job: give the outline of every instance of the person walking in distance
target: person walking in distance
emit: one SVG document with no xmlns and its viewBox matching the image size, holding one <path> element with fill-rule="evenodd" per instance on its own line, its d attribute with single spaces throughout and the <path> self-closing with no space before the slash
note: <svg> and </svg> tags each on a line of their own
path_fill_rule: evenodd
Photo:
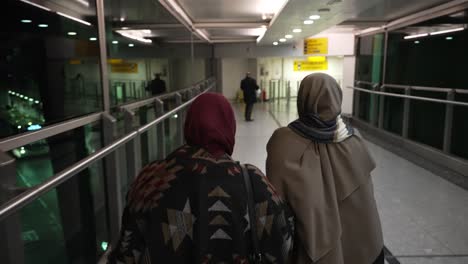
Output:
<svg viewBox="0 0 468 264">
<path fill-rule="evenodd" d="M 158 73 L 157 72 L 154 76 L 156 77 L 152 80 L 147 88 L 147 89 L 153 96 L 165 93 L 166 91 L 166 85 L 165 81 L 160 78 L 161 75 Z"/>
<path fill-rule="evenodd" d="M 248 121 L 253 121 L 252 117 L 251 119 L 254 104 L 257 102 L 257 98 L 256 91 L 260 88 L 257 84 L 255 79 L 251 77 L 249 72 L 247 72 L 245 77 L 241 82 L 241 88 L 243 92 L 244 96 L 244 101 L 246 105 L 245 112 L 245 120 Z"/>
</svg>

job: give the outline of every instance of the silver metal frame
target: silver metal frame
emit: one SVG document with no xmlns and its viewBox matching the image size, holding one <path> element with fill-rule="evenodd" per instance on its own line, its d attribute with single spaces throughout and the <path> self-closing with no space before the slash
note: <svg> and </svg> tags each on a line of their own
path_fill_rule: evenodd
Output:
<svg viewBox="0 0 468 264">
<path fill-rule="evenodd" d="M 19 264 L 23 264 L 25 260 L 24 257 L 24 244 L 19 234 L 21 234 L 21 219 L 19 214 L 15 214 L 0 222 L 0 236 L 4 241 L 0 247 L 0 256 L 2 256 L 2 262 Z M 6 202 L 14 196 L 14 191 L 17 179 L 16 174 L 16 168 L 15 159 L 9 155 L 0 151 L 0 173 L 1 177 L 0 192 L 0 203 Z"/>
<path fill-rule="evenodd" d="M 464 90 L 445 88 L 431 87 L 413 86 L 389 84 L 384 84 L 380 86 L 380 91 L 376 90 L 370 90 L 359 87 L 348 86 L 347 88 L 362 92 L 381 96 L 381 98 L 390 97 L 404 98 L 403 114 L 402 137 L 408 140 L 409 136 L 409 124 L 411 108 L 411 100 L 416 100 L 437 103 L 441 103 L 446 105 L 443 144 L 443 152 L 447 154 L 451 153 L 453 118 L 454 106 L 461 106 L 468 107 L 468 103 L 455 101 L 454 101 L 456 93 L 464 94 L 468 94 L 468 90 Z M 447 94 L 447 100 L 410 95 L 413 90 L 416 91 L 425 91 L 443 93 Z M 378 128 L 383 129 L 384 115 L 384 107 L 381 105 L 379 113 L 379 119 Z M 386 87 L 387 88 L 401 89 L 405 91 L 405 94 L 400 94 L 385 92 Z M 356 84 L 373 84 L 366 82 L 356 81 Z M 359 117 L 355 112 L 355 116 Z M 358 104 L 357 108 L 359 108 Z"/>
<path fill-rule="evenodd" d="M 72 119 L 68 121 L 63 122 L 53 125 L 45 127 L 42 129 L 37 131 L 24 133 L 16 136 L 12 136 L 1 140 L 0 143 L 0 150 L 5 151 L 9 151 L 19 147 L 27 145 L 59 134 L 68 131 L 72 130 L 79 127 L 101 120 L 103 112 L 92 114 L 82 117 Z"/>
<path fill-rule="evenodd" d="M 169 118 L 176 113 L 182 110 L 191 104 L 198 96 L 197 96 L 171 110 L 145 125 L 128 133 L 119 139 L 114 141 L 96 152 L 57 174 L 51 177 L 46 181 L 29 189 L 0 206 L 0 222 L 35 200 L 45 193 L 53 189 L 69 179 L 76 175 L 96 162 L 106 157 L 117 149 L 123 146 L 129 142 L 135 139 L 155 125 L 160 123 Z M 212 83 L 204 92 L 211 90 L 216 85 Z"/>
</svg>

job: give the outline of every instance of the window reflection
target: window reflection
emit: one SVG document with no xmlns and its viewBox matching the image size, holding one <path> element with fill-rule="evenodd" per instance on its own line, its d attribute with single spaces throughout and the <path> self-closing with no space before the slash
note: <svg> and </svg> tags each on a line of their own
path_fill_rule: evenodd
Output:
<svg viewBox="0 0 468 264">
<path fill-rule="evenodd" d="M 96 16 L 94 2 L 85 0 L 73 1 L 45 1 L 40 5 L 33 2 L 8 0 L 3 3 L 5 12 L 0 19 L 1 23 L 8 26 L 1 28 L 0 36 L 0 138 L 32 130 L 36 130 L 50 124 L 81 115 L 101 110 L 100 77 L 99 73 Z"/>
</svg>

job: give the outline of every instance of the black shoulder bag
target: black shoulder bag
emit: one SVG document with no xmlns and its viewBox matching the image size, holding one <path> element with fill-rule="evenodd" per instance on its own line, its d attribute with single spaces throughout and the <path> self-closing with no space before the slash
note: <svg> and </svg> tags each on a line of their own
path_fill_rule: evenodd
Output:
<svg viewBox="0 0 468 264">
<path fill-rule="evenodd" d="M 247 207 L 249 216 L 251 232 L 251 240 L 253 249 L 253 253 L 250 257 L 251 263 L 259 264 L 264 263 L 263 255 L 260 251 L 258 238 L 257 235 L 257 224 L 256 226 L 257 221 L 255 209 L 254 195 L 253 190 L 253 186 L 247 169 L 245 166 L 241 165 L 244 181 L 247 193 Z"/>
</svg>

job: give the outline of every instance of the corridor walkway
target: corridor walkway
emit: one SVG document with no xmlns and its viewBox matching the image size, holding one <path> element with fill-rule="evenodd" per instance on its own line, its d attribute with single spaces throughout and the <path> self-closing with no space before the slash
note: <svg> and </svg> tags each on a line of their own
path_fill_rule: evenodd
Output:
<svg viewBox="0 0 468 264">
<path fill-rule="evenodd" d="M 378 204 L 383 226 L 385 244 L 389 251 L 394 257 L 389 256 L 386 262 L 390 264 L 468 264 L 468 191 L 463 189 L 404 159 L 378 146 L 368 142 L 368 146 L 377 163 L 377 169 L 373 172 L 376 199 Z M 265 171 L 266 149 L 266 144 L 273 131 L 280 126 L 284 126 L 296 118 L 296 110 L 295 101 L 288 104 L 284 101 L 279 103 L 256 104 L 254 111 L 255 122 L 243 122 L 243 105 L 234 105 L 238 122 L 238 127 L 234 157 L 244 163 L 251 163 Z"/>
</svg>

